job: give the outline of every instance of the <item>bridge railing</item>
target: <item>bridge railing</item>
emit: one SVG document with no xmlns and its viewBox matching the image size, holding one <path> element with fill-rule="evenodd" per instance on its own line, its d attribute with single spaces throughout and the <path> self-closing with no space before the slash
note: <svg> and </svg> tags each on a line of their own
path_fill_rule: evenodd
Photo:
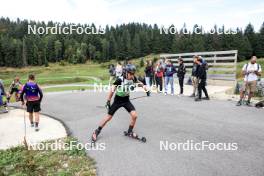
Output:
<svg viewBox="0 0 264 176">
<path fill-rule="evenodd" d="M 179 57 L 181 57 L 184 61 L 187 71 L 186 77 L 190 76 L 192 67 L 193 65 L 193 56 L 197 56 L 196 55 L 200 56 L 204 59 L 205 59 L 209 66 L 208 73 L 208 79 L 214 80 L 235 81 L 236 81 L 237 60 L 237 56 L 238 52 L 237 50 L 231 50 L 227 51 L 222 51 L 202 52 L 185 53 L 173 54 L 161 54 L 160 57 L 162 58 L 171 59 L 174 65 L 178 67 L 178 63 L 177 62 Z"/>
</svg>

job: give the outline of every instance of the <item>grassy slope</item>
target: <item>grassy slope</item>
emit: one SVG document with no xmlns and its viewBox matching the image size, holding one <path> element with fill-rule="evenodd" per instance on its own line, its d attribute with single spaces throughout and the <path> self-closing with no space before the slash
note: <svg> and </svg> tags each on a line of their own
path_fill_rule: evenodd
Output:
<svg viewBox="0 0 264 176">
<path fill-rule="evenodd" d="M 84 150 L 78 150 L 76 147 L 72 150 L 59 150 L 55 151 L 47 150 L 41 151 L 37 150 L 33 150 L 27 151 L 24 146 L 20 146 L 6 150 L 0 150 L 0 175 L 26 175 L 24 176 L 31 175 L 54 175 L 69 176 L 73 175 L 92 176 L 96 175 L 95 163 L 94 160 L 88 157 L 87 156 Z M 72 141 L 76 141 L 76 139 L 70 138 L 65 138 L 64 141 L 69 144 L 71 140 Z M 52 143 L 55 141 L 49 141 L 48 143 Z"/>
<path fill-rule="evenodd" d="M 116 61 L 107 62 L 102 64 L 94 63 L 78 64 L 74 65 L 70 64 L 61 65 L 58 63 L 52 64 L 48 67 L 40 66 L 21 68 L 22 69 L 14 68 L 8 68 L 2 67 L 0 70 L 0 79 L 3 79 L 6 87 L 10 85 L 12 79 L 15 75 L 19 75 L 22 79 L 23 84 L 25 82 L 29 73 L 35 73 L 37 77 L 37 82 L 41 85 L 63 84 L 72 83 L 85 83 L 90 84 L 95 83 L 93 79 L 84 76 L 89 76 L 96 77 L 102 80 L 102 83 L 107 83 L 109 75 L 108 72 L 108 65 L 112 63 L 115 65 Z M 140 59 L 133 59 L 132 62 L 137 65 L 138 71 L 138 75 L 144 75 L 144 67 L 139 67 L 140 63 Z M 241 70 L 243 65 L 249 61 L 245 61 L 238 63 L 237 72 L 237 76 L 240 81 L 242 79 Z M 83 89 L 78 87 L 72 87 L 70 88 L 49 88 L 49 91 L 64 90 L 76 90 Z M 145 57 L 144 56 L 144 60 L 153 59 L 154 57 L 158 57 L 158 55 L 150 55 Z M 264 59 L 259 59 L 258 62 L 264 70 Z"/>
<path fill-rule="evenodd" d="M 64 66 L 62 66 L 57 63 L 56 64 L 52 64 L 51 63 L 49 67 L 40 66 L 28 67 L 19 69 L 17 68 L 8 68 L 2 67 L 0 70 L 1 79 L 3 79 L 6 85 L 9 85 L 15 75 L 19 75 L 21 78 L 22 82 L 26 82 L 28 74 L 32 73 L 36 74 L 37 78 L 39 84 L 45 85 L 50 84 L 58 84 L 71 83 L 82 82 L 89 83 L 93 82 L 93 80 L 88 78 L 83 77 L 86 76 L 92 76 L 97 77 L 100 79 L 105 79 L 108 77 L 108 73 L 106 67 L 103 65 L 92 63 L 72 65 L 71 64 L 67 64 Z"/>
</svg>

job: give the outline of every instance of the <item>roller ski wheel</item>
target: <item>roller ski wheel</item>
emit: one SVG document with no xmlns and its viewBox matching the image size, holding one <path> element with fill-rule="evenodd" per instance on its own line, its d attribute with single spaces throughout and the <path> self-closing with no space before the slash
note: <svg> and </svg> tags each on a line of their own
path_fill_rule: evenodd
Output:
<svg viewBox="0 0 264 176">
<path fill-rule="evenodd" d="M 145 137 L 141 137 L 141 138 L 135 133 L 131 132 L 133 133 L 129 133 L 126 131 L 124 131 L 124 135 L 133 139 L 139 140 L 140 141 L 144 143 L 146 143 L 146 138 Z"/>
</svg>

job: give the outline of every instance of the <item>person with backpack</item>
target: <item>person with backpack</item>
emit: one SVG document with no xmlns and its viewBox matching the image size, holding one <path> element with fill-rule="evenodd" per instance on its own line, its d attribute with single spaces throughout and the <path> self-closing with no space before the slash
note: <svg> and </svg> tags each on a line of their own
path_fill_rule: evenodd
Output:
<svg viewBox="0 0 264 176">
<path fill-rule="evenodd" d="M 20 98 L 21 98 L 22 106 L 26 105 L 25 104 L 24 99 L 24 95 L 25 95 L 27 111 L 29 114 L 29 120 L 32 128 L 33 127 L 35 126 L 35 131 L 39 131 L 39 113 L 41 110 L 41 103 L 43 96 L 42 90 L 41 90 L 39 86 L 35 81 L 35 76 L 32 74 L 30 74 L 28 78 L 28 82 L 24 85 Z M 35 119 L 33 122 L 33 114 L 34 112 Z"/>
<path fill-rule="evenodd" d="M 150 92 L 146 90 L 148 89 L 142 84 L 144 83 L 139 82 L 135 75 L 136 70 L 135 66 L 131 64 L 127 64 L 125 68 L 125 71 L 123 76 L 116 79 L 116 80 L 113 84 L 113 86 L 109 93 L 107 100 L 106 105 L 108 112 L 106 116 L 100 123 L 97 129 L 93 132 L 92 137 L 92 142 L 96 141 L 98 136 L 101 132 L 101 131 L 105 126 L 112 118 L 116 111 L 122 107 L 124 107 L 130 115 L 131 117 L 131 121 L 130 123 L 127 131 L 128 135 L 132 137 L 136 137 L 137 135 L 133 130 L 135 126 L 137 118 L 137 114 L 136 110 L 134 106 L 131 102 L 129 98 L 130 96 L 130 91 L 134 90 L 135 86 L 143 87 L 147 94 L 147 96 L 150 96 Z M 111 105 L 111 100 L 114 94 L 115 92 L 115 97 L 113 102 Z"/>
<path fill-rule="evenodd" d="M 201 101 L 202 97 L 202 91 L 203 91 L 206 97 L 205 96 L 205 100 L 209 100 L 210 99 L 206 88 L 207 73 L 206 69 L 207 69 L 205 64 L 203 64 L 203 62 L 201 58 L 198 58 L 196 61 L 197 67 L 196 74 L 198 81 L 198 97 L 194 99 L 196 100 L 194 101 Z"/>
<path fill-rule="evenodd" d="M 18 102 L 20 97 L 19 94 L 20 90 L 22 86 L 22 82 L 21 84 L 20 79 L 18 76 L 15 76 L 15 77 L 11 84 L 9 88 L 9 93 L 7 97 L 7 101 L 9 102 L 13 94 L 15 93 L 15 97 L 17 102 Z"/>
<path fill-rule="evenodd" d="M 242 101 L 245 95 L 246 90 L 247 91 L 249 92 L 248 96 L 248 100 L 246 101 L 246 105 L 250 105 L 251 98 L 252 98 L 256 90 L 257 82 L 259 76 L 261 76 L 261 72 L 262 72 L 261 66 L 257 63 L 257 58 L 256 56 L 252 56 L 250 62 L 244 65 L 242 69 L 242 73 L 244 77 L 244 81 L 243 86 L 240 92 L 240 99 L 237 103 L 237 106 L 241 106 L 242 105 Z"/>
<path fill-rule="evenodd" d="M 186 72 L 186 68 L 184 64 L 183 59 L 180 57 L 178 60 L 179 65 L 178 69 L 177 74 L 179 80 L 180 90 L 180 95 L 184 94 L 183 93 L 184 79 Z"/>
<path fill-rule="evenodd" d="M 164 72 L 165 74 L 165 95 L 167 95 L 168 90 L 168 86 L 170 83 L 171 91 L 171 95 L 174 95 L 174 77 L 173 77 L 176 72 L 177 72 L 175 67 L 172 63 L 171 60 L 167 60 Z"/>
<path fill-rule="evenodd" d="M 4 111 L 2 112 L 7 113 L 8 111 L 6 96 L 7 95 L 5 91 L 4 85 L 2 80 L 0 78 L 0 107 L 3 106 L 4 107 Z"/>
</svg>

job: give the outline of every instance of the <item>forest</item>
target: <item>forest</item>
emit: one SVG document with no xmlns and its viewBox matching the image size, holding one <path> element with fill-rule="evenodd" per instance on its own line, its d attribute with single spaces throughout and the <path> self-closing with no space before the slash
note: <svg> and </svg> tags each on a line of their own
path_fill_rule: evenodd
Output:
<svg viewBox="0 0 264 176">
<path fill-rule="evenodd" d="M 82 34 L 73 33 L 69 35 L 65 34 L 28 34 L 28 25 L 34 25 L 45 28 L 58 25 L 66 27 L 73 24 L 68 23 L 46 22 L 22 20 L 11 20 L 2 16 L 0 19 L 0 66 L 11 67 L 18 67 L 43 65 L 47 66 L 51 62 L 58 62 L 63 61 L 75 64 L 80 63 L 84 63 L 89 60 L 101 63 L 113 59 L 120 60 L 143 57 L 150 54 L 169 53 L 195 52 L 200 51 L 210 51 L 231 50 L 235 49 L 239 51 L 238 60 L 242 61 L 254 55 L 258 57 L 264 57 L 264 22 L 260 29 L 254 29 L 253 25 L 249 23 L 244 29 L 237 28 L 234 34 L 216 34 L 207 33 L 197 34 L 191 31 L 186 33 L 184 26 L 177 34 L 160 34 L 160 27 L 156 24 L 152 25 L 141 23 L 131 23 L 104 27 L 105 33 L 90 35 L 84 33 Z M 76 24 L 77 27 L 90 28 L 96 29 L 96 24 Z M 211 30 L 226 31 L 225 26 L 216 26 Z M 197 29 L 198 25 L 194 25 L 192 29 Z M 171 25 L 169 28 L 175 26 Z"/>
</svg>

